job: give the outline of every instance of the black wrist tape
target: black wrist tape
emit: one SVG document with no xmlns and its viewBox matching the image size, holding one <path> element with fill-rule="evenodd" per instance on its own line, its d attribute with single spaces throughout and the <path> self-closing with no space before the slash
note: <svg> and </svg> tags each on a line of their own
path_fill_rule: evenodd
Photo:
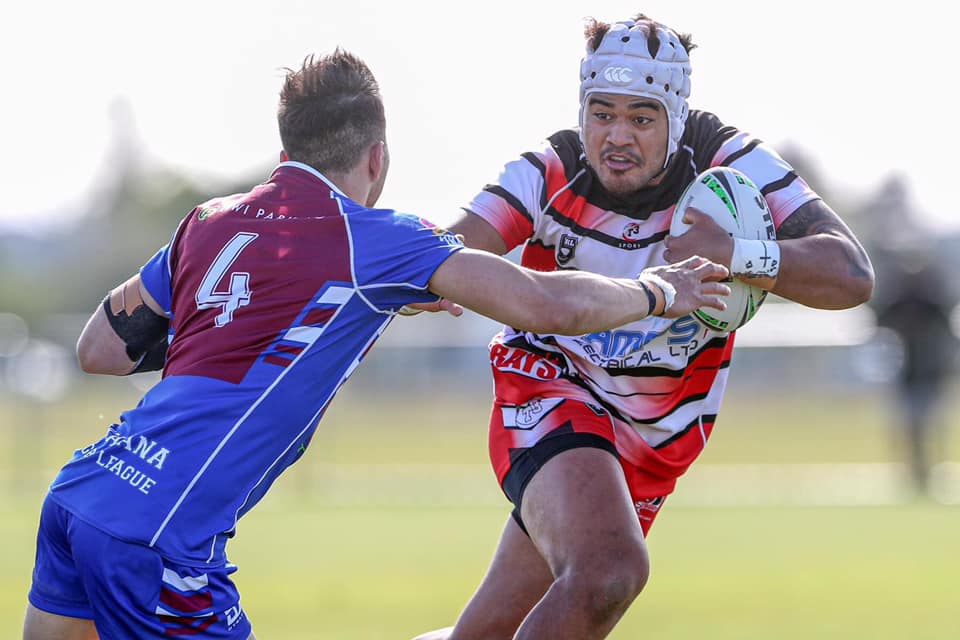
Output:
<svg viewBox="0 0 960 640">
<path fill-rule="evenodd" d="M 657 303 L 656 296 L 652 291 L 649 285 L 641 280 L 637 280 L 643 289 L 647 297 L 649 310 L 648 311 L 648 315 L 654 315 L 655 310 Z"/>
</svg>

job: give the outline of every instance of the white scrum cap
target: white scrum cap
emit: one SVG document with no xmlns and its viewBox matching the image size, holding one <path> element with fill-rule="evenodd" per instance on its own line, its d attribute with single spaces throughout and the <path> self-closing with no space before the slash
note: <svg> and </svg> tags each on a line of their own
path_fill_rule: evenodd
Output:
<svg viewBox="0 0 960 640">
<path fill-rule="evenodd" d="M 665 166 L 678 148 L 688 113 L 687 99 L 690 94 L 690 79 L 691 69 L 688 53 L 672 30 L 653 21 L 634 22 L 626 21 L 612 24 L 595 50 L 588 41 L 586 54 L 581 63 L 580 83 L 581 127 L 583 123 L 587 97 L 592 93 L 610 93 L 652 98 L 663 104 L 669 117 L 669 135 Z M 646 32 L 647 27 L 660 43 L 653 56 Z"/>
</svg>

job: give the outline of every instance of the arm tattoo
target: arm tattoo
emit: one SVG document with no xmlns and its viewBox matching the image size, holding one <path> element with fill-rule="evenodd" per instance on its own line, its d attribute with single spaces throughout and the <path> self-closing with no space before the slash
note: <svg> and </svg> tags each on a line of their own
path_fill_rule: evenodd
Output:
<svg viewBox="0 0 960 640">
<path fill-rule="evenodd" d="M 803 205 L 787 218 L 777 230 L 777 240 L 796 239 L 821 234 L 829 235 L 842 240 L 841 249 L 848 263 L 850 276 L 860 279 L 871 279 L 871 274 L 869 258 L 850 230 L 836 214 L 822 200 L 814 200 Z"/>
<path fill-rule="evenodd" d="M 814 200 L 803 205 L 787 218 L 776 231 L 777 239 L 782 240 L 799 238 L 820 233 L 834 233 L 848 238 L 850 234 L 846 227 L 833 211 L 819 200 Z"/>
</svg>

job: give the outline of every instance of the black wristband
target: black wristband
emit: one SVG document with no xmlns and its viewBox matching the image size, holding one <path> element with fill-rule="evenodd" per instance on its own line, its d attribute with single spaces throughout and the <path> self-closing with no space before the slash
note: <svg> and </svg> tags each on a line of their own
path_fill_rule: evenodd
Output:
<svg viewBox="0 0 960 640">
<path fill-rule="evenodd" d="M 652 291 L 649 285 L 642 281 L 643 280 L 638 280 L 638 282 L 643 289 L 646 294 L 648 301 L 648 315 L 655 315 L 655 310 L 657 302 L 656 296 Z"/>
</svg>

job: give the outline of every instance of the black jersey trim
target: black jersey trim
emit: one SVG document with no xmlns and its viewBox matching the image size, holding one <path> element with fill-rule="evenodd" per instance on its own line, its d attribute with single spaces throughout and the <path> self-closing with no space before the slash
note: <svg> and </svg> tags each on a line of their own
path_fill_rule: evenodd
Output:
<svg viewBox="0 0 960 640">
<path fill-rule="evenodd" d="M 631 398 L 641 396 L 668 396 L 674 392 L 655 392 L 639 391 L 628 393 L 621 393 L 611 390 L 605 388 L 593 378 L 585 374 L 581 374 L 582 379 L 591 381 L 598 388 L 609 396 L 614 396 L 620 398 Z M 702 371 L 709 371 L 714 369 L 714 367 L 689 366 L 680 370 L 681 376 L 675 375 L 676 370 L 664 370 L 671 374 L 668 376 L 658 376 L 661 377 L 688 377 L 697 372 Z M 728 359 L 718 364 L 716 368 L 717 372 L 730 367 L 730 360 Z"/>
<path fill-rule="evenodd" d="M 563 214 L 552 206 L 544 212 L 558 224 L 568 228 L 581 236 L 590 238 L 612 247 L 630 251 L 645 248 L 651 245 L 664 240 L 669 233 L 669 229 L 636 241 L 628 241 L 604 233 L 597 230 L 581 226 L 577 222 Z"/>
<path fill-rule="evenodd" d="M 729 166 L 736 161 L 752 151 L 760 144 L 760 140 L 756 139 L 753 139 L 745 146 L 739 150 L 731 154 L 726 158 L 725 158 L 721 164 L 725 166 Z"/>
<path fill-rule="evenodd" d="M 490 193 L 497 196 L 506 201 L 509 205 L 526 218 L 529 222 L 533 223 L 533 218 L 521 201 L 515 196 L 500 185 L 489 184 L 484 187 L 483 191 Z"/>
<path fill-rule="evenodd" d="M 782 178 L 768 184 L 761 189 L 761 193 L 766 196 L 775 191 L 785 188 L 798 178 L 798 176 L 794 171 L 790 171 Z"/>
<path fill-rule="evenodd" d="M 688 362 L 686 367 L 676 370 L 657 367 L 604 368 L 605 372 L 612 377 L 624 376 L 635 377 L 670 377 L 679 378 L 684 376 L 689 369 L 696 369 L 696 361 L 705 353 L 712 350 L 724 348 L 728 341 L 728 336 L 714 338 L 707 342 Z M 729 358 L 723 362 L 729 367 Z"/>
<path fill-rule="evenodd" d="M 704 424 L 712 424 L 716 421 L 717 414 L 704 414 L 694 420 L 681 430 L 664 441 L 652 447 L 654 450 L 665 448 L 687 433 L 702 422 Z"/>
<path fill-rule="evenodd" d="M 667 413 L 654 419 L 638 419 L 624 414 L 610 404 L 601 396 L 596 391 L 583 376 L 570 374 L 564 367 L 560 377 L 589 393 L 600 407 L 616 419 L 627 424 L 641 424 L 648 425 L 655 424 L 675 413 L 677 409 L 689 403 L 706 398 L 708 394 L 698 394 L 685 398 L 678 403 Z M 517 336 L 502 344 L 516 348 L 522 348 L 531 352 L 543 355 L 550 353 L 531 344 L 522 336 Z M 655 394 L 638 393 L 626 395 L 620 395 L 604 390 L 607 393 L 621 397 L 630 397 L 640 395 L 663 395 Z M 729 359 L 719 365 L 718 370 L 728 367 L 730 363 Z"/>
<path fill-rule="evenodd" d="M 671 408 L 671 410 L 662 415 L 651 418 L 643 419 L 633 419 L 634 424 L 640 424 L 649 426 L 654 425 L 676 412 L 680 408 L 688 404 L 706 399 L 709 393 L 703 393 L 701 394 L 695 394 L 686 397 Z"/>
<path fill-rule="evenodd" d="M 623 199 L 615 197 L 605 190 L 586 159 L 578 132 L 572 129 L 566 129 L 555 133 L 548 138 L 553 151 L 560 161 L 568 187 L 574 194 L 585 199 L 589 204 L 631 219 L 640 221 L 647 220 L 654 212 L 664 210 L 676 203 L 682 190 L 683 185 L 693 177 L 687 158 L 689 153 L 683 148 L 675 154 L 661 182 L 666 188 L 660 186 L 646 187 Z M 582 177 L 578 178 L 579 171 L 586 169 Z"/>
<path fill-rule="evenodd" d="M 535 153 L 531 152 L 525 152 L 520 155 L 526 160 L 537 169 L 545 179 L 546 173 L 546 166 L 540 158 Z"/>
</svg>

